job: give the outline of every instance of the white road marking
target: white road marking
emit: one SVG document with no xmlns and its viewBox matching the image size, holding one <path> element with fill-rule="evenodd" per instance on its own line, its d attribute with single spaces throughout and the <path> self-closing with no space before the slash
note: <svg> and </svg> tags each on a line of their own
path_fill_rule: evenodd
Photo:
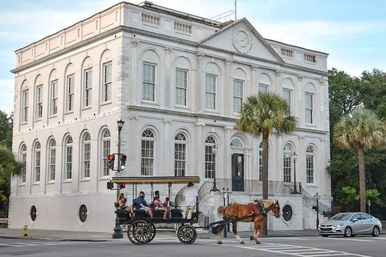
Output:
<svg viewBox="0 0 386 257">
<path fill-rule="evenodd" d="M 363 239 L 346 238 L 326 238 L 329 240 L 343 240 L 348 242 L 352 241 L 353 242 L 374 242 L 374 240 L 372 239 L 367 240 Z"/>
</svg>

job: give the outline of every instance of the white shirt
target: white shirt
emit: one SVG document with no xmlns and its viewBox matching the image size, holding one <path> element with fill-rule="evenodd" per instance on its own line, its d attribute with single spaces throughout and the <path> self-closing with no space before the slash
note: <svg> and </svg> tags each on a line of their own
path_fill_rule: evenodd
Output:
<svg viewBox="0 0 386 257">
<path fill-rule="evenodd" d="M 188 187 L 184 190 L 185 204 L 187 206 L 194 206 L 196 204 L 197 190 L 192 186 L 193 187 Z"/>
</svg>

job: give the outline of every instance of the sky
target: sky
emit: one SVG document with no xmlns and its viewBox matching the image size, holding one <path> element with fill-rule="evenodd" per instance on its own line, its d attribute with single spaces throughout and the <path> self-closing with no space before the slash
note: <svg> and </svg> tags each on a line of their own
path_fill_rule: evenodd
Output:
<svg viewBox="0 0 386 257">
<path fill-rule="evenodd" d="M 329 53 L 328 62 L 329 70 L 334 67 L 345 71 L 352 76 L 360 76 L 363 70 L 370 71 L 374 68 L 386 71 L 386 1 L 381 0 L 237 0 L 237 18 L 246 17 L 263 37 L 311 49 Z M 13 109 L 14 93 L 14 75 L 9 71 L 15 67 L 15 50 L 71 25 L 121 1 L 115 0 L 0 0 L 0 110 L 10 113 Z M 214 17 L 225 12 L 234 10 L 234 0 L 151 0 L 155 4 L 208 18 Z M 142 1 L 128 1 L 137 5 Z"/>
</svg>

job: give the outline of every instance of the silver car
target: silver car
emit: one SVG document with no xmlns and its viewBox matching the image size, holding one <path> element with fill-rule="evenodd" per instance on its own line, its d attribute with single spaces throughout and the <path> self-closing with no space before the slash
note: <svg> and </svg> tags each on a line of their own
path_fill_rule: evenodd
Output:
<svg viewBox="0 0 386 257">
<path fill-rule="evenodd" d="M 382 225 L 380 220 L 366 213 L 358 212 L 346 212 L 344 213 L 339 213 L 330 218 L 331 219 L 320 224 L 318 229 L 321 236 L 326 237 L 330 235 L 344 235 L 345 237 L 349 237 L 361 234 L 370 234 L 374 236 L 378 236 L 382 229 Z"/>
</svg>

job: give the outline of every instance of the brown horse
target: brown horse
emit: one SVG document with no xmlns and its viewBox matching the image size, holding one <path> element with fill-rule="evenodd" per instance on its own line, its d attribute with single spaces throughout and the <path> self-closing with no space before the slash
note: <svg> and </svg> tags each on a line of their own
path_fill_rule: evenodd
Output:
<svg viewBox="0 0 386 257">
<path fill-rule="evenodd" d="M 237 222 L 254 222 L 254 233 L 253 238 L 258 245 L 261 242 L 257 239 L 260 233 L 260 229 L 264 220 L 269 212 L 272 211 L 275 217 L 278 218 L 280 217 L 280 207 L 278 201 L 268 200 L 261 201 L 256 201 L 252 203 L 246 204 L 237 204 L 239 203 L 232 204 L 226 207 L 220 206 L 218 209 L 219 214 L 222 214 L 224 220 L 228 219 L 232 224 L 232 230 L 235 236 L 240 242 L 240 244 L 244 244 L 244 242 L 237 233 Z M 224 228 L 225 229 L 225 225 L 221 231 L 220 231 L 218 240 L 218 244 L 222 244 L 221 237 Z"/>
</svg>

